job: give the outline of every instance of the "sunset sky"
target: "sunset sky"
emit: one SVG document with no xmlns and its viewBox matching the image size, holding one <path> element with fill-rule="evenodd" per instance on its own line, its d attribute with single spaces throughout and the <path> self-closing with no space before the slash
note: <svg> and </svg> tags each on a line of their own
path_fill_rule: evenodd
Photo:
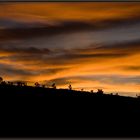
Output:
<svg viewBox="0 0 140 140">
<path fill-rule="evenodd" d="M 89 91 L 92 90 L 96 91 L 98 88 L 102 88 L 107 93 L 113 92 L 114 93 L 118 92 L 119 94 L 124 95 L 134 96 L 138 93 L 140 93 L 140 3 L 124 2 L 81 2 L 64 2 L 20 3 L 12 3 L 0 3 L 0 75 L 6 80 L 16 81 L 17 80 L 24 80 L 33 83 L 36 81 L 49 85 L 53 82 L 55 82 L 58 88 L 67 88 L 68 84 L 72 84 L 72 87 L 77 90 L 82 88 Z"/>
</svg>

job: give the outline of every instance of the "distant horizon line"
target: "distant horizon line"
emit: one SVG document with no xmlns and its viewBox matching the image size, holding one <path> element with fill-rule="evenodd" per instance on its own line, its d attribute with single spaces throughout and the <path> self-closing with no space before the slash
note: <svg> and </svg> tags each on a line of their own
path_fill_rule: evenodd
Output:
<svg viewBox="0 0 140 140">
<path fill-rule="evenodd" d="M 88 90 L 87 90 L 83 87 L 79 88 L 77 87 L 73 88 L 72 86 L 72 90 L 78 91 L 82 91 L 83 88 L 83 92 L 89 92 L 93 91 L 94 94 L 99 89 L 104 90 L 102 91 L 106 94 L 113 94 L 113 95 L 117 94 L 122 96 L 131 97 L 135 97 L 140 94 L 140 93 L 136 92 L 132 92 L 122 91 L 106 91 L 102 88 L 98 88 L 94 89 L 94 87 Z M 15 84 L 18 82 L 24 82 L 28 84 L 26 85 L 28 86 L 35 87 L 35 84 L 36 82 L 27 81 L 21 80 L 2 80 L 7 83 L 8 82 L 13 82 Z M 59 89 L 68 89 L 68 86 L 67 87 L 67 88 L 66 88 L 58 85 L 57 87 L 57 83 L 52 81 L 52 83 L 55 83 L 58 90 Z M 43 84 L 44 85 L 47 86 L 44 88 L 50 88 L 51 86 L 51 84 L 46 85 L 48 84 L 47 83 L 45 84 L 37 82 L 40 84 L 40 86 L 41 88 Z M 130 95 L 131 93 L 135 94 L 135 96 L 129 95 L 128 96 L 128 92 Z M 29 83 L 33 83 L 30 85 L 28 83 Z M 42 81 L 41 81 L 39 82 L 44 82 Z M 70 85 L 68 84 L 67 84 L 66 85 Z"/>
</svg>

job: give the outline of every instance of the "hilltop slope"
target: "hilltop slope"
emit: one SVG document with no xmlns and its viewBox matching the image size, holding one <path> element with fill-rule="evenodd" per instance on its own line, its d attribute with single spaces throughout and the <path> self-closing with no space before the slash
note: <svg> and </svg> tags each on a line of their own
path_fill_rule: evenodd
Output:
<svg viewBox="0 0 140 140">
<path fill-rule="evenodd" d="M 29 137 L 27 136 L 36 137 L 85 137 L 118 137 L 123 136 L 127 137 L 134 136 L 140 136 L 138 127 L 140 126 L 139 118 L 140 116 L 140 99 L 136 98 L 119 96 L 115 95 L 109 95 L 77 91 L 62 89 L 56 89 L 35 87 L 31 87 L 25 86 L 26 87 L 10 86 L 4 86 L 0 85 L 0 107 L 1 113 L 0 124 L 0 136 L 21 137 Z"/>
</svg>

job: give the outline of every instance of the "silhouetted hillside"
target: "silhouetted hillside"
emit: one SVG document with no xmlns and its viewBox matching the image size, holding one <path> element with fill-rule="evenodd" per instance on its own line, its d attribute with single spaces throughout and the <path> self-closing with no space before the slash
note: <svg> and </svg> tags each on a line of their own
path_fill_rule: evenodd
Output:
<svg viewBox="0 0 140 140">
<path fill-rule="evenodd" d="M 24 86 L 4 85 L 0 85 L 0 98 L 1 102 L 0 107 L 1 113 L 0 124 L 0 136 L 21 137 L 29 137 L 27 136 L 36 137 L 98 137 L 118 137 L 123 136 L 127 137 L 134 136 L 140 136 L 138 127 L 140 126 L 139 118 L 140 116 L 140 98 L 125 97 L 117 95 L 110 95 L 104 94 L 100 91 L 97 93 L 93 93 L 81 91 L 77 91 L 64 89 L 59 89 L 36 87 Z"/>
<path fill-rule="evenodd" d="M 108 94 L 102 93 L 104 92 L 100 89 L 99 88 L 97 92 L 80 91 L 76 90 L 62 89 L 46 88 L 40 87 L 27 86 L 15 85 L 10 85 L 6 84 L 4 85 L 0 84 L 0 95 L 1 97 L 18 96 L 28 96 L 26 97 L 35 96 L 52 97 L 63 96 L 61 97 L 68 96 L 72 97 L 74 96 L 83 97 L 81 96 L 87 97 L 91 97 L 98 98 L 96 97 L 102 98 L 106 98 L 111 99 L 109 98 L 116 99 L 121 99 L 121 98 L 125 100 L 125 99 L 130 100 L 134 100 L 136 101 L 137 99 L 133 97 L 129 97 L 123 96 L 116 94 Z"/>
</svg>

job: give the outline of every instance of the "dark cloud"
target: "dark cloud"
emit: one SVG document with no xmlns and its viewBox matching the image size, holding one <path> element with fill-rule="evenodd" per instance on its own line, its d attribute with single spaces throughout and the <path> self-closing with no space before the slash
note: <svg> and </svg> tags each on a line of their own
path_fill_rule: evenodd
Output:
<svg viewBox="0 0 140 140">
<path fill-rule="evenodd" d="M 101 44 L 99 47 L 95 47 L 96 45 L 91 46 L 84 48 L 78 48 L 72 49 L 68 51 L 62 50 L 63 53 L 59 55 L 53 55 L 55 56 L 50 59 L 51 64 L 52 63 L 72 63 L 76 62 L 76 63 L 78 62 L 73 60 L 80 60 L 85 59 L 85 60 L 90 58 L 96 60 L 94 61 L 101 60 L 110 59 L 124 57 L 135 54 L 138 54 L 140 50 L 140 40 L 136 40 L 129 42 L 125 42 L 108 45 Z"/>
<path fill-rule="evenodd" d="M 30 54 L 30 55 L 35 54 L 37 55 L 40 54 L 38 55 L 43 54 L 48 54 L 52 52 L 50 50 L 46 48 L 42 48 L 30 47 L 25 48 L 21 47 L 17 47 L 11 46 L 9 47 L 0 47 L 0 51 L 1 53 L 5 52 L 9 53 L 13 54 L 11 53 L 16 53 L 17 55 Z"/>
<path fill-rule="evenodd" d="M 140 76 L 132 76 L 130 77 L 126 76 L 128 77 L 122 76 L 113 76 L 115 77 L 111 77 L 109 78 L 107 83 L 118 84 L 125 84 L 123 85 L 128 84 L 139 84 L 140 82 Z M 112 80 L 111 81 L 111 79 L 112 79 Z"/>
<path fill-rule="evenodd" d="M 33 60 L 39 60 L 45 62 L 47 61 L 49 64 L 49 60 L 52 63 L 57 63 L 61 62 L 68 63 L 73 63 L 73 60 L 93 58 L 98 59 L 115 58 L 124 57 L 130 55 L 134 53 L 139 53 L 140 49 L 140 40 L 135 40 L 135 41 L 119 43 L 114 44 L 110 45 L 101 45 L 101 47 L 92 47 L 92 46 L 84 48 L 74 49 L 68 50 L 68 51 L 64 49 L 56 50 L 58 51 L 47 49 L 49 48 L 42 48 L 30 47 L 26 48 L 16 47 L 6 47 L 0 48 L 0 52 L 5 52 L 14 53 L 16 54 L 11 57 L 12 58 L 16 60 L 16 56 L 18 60 L 27 60 L 31 58 Z"/>
<path fill-rule="evenodd" d="M 65 84 L 69 83 L 70 80 L 66 78 L 59 78 L 57 79 L 53 79 L 49 81 L 47 81 L 47 85 L 51 85 L 52 83 L 56 83 L 57 86 L 67 85 Z"/>
<path fill-rule="evenodd" d="M 30 71 L 24 70 L 11 65 L 1 64 L 0 65 L 0 73 L 3 75 L 7 74 L 5 75 L 8 76 L 30 76 L 34 74 Z"/>
<path fill-rule="evenodd" d="M 110 44 L 100 44 L 96 46 L 95 44 L 89 46 L 85 48 L 79 48 L 74 50 L 77 52 L 79 51 L 79 53 L 85 53 L 85 54 L 90 52 L 90 53 L 94 52 L 92 53 L 98 53 L 94 55 L 97 55 L 101 52 L 104 54 L 102 55 L 101 56 L 106 56 L 106 57 L 112 54 L 112 58 L 113 56 L 116 57 L 114 56 L 118 57 L 117 56 L 119 57 L 124 55 L 125 56 L 137 53 L 139 53 L 140 49 L 140 39 L 136 39 L 138 40 L 126 41 L 121 42 L 117 42 Z M 100 56 L 100 54 L 99 55 Z"/>
<path fill-rule="evenodd" d="M 43 69 L 38 70 L 34 69 L 34 70 L 23 69 L 21 65 L 21 68 L 13 65 L 4 64 L 0 64 L 0 72 L 2 76 L 8 76 L 13 78 L 18 77 L 22 79 L 22 80 L 27 78 L 28 79 L 30 77 L 35 76 L 44 75 L 44 74 L 49 76 L 52 75 L 56 74 L 57 73 L 66 69 L 67 68 L 48 68 L 41 70 Z"/>
<path fill-rule="evenodd" d="M 65 86 L 71 83 L 73 84 L 78 83 L 80 83 L 82 81 L 87 82 L 85 81 L 90 81 L 92 82 L 97 81 L 101 84 L 115 85 L 122 84 L 126 85 L 129 84 L 133 84 L 138 85 L 140 82 L 140 76 L 133 76 L 127 77 L 129 76 L 115 75 L 110 76 L 104 75 L 89 75 L 87 76 L 77 76 L 65 77 L 53 79 L 49 81 L 47 81 L 47 84 L 50 85 L 53 83 L 56 83 L 57 86 L 62 86 L 66 85 Z M 95 89 L 100 89 L 98 88 L 107 89 L 107 87 L 105 86 L 96 86 L 93 84 L 92 86 L 90 83 L 89 87 L 91 88 L 91 87 Z M 84 88 L 87 88 L 87 84 L 86 87 Z M 76 88 L 78 88 L 77 86 Z"/>
<path fill-rule="evenodd" d="M 122 69 L 128 71 L 140 71 L 140 66 L 123 66 Z"/>
<path fill-rule="evenodd" d="M 117 43 L 104 45 L 100 47 L 96 48 L 97 49 L 110 49 L 114 50 L 112 49 L 117 50 L 122 50 L 120 51 L 125 50 L 131 49 L 133 51 L 137 50 L 135 51 L 140 50 L 140 39 L 135 39 L 137 40 L 127 41 L 119 42 Z"/>
<path fill-rule="evenodd" d="M 94 76 L 86 77 L 87 80 L 87 78 L 91 80 L 94 79 L 92 80 L 96 80 L 102 83 L 109 84 L 117 85 L 118 84 L 125 84 L 123 85 L 128 84 L 139 84 L 140 82 L 140 76 L 131 76 L 117 75 L 92 75 Z"/>
<path fill-rule="evenodd" d="M 95 28 L 94 25 L 89 24 L 89 23 L 80 22 L 72 21 L 74 22 L 70 21 L 72 22 L 65 22 L 60 24 L 62 25 L 57 25 L 53 26 L 49 25 L 50 26 L 46 25 L 47 26 L 42 25 L 42 28 L 40 24 L 40 27 L 26 28 L 9 28 L 1 29 L 0 32 L 0 40 L 4 41 L 5 40 L 13 40 L 24 39 L 40 37 L 47 36 L 45 37 L 50 37 L 50 36 L 59 34 L 64 33 L 68 33 L 80 31 L 86 30 L 90 30 Z"/>
<path fill-rule="evenodd" d="M 7 56 L 1 56 L 1 60 L 9 60 L 12 62 L 20 62 L 24 61 L 25 63 L 32 62 L 33 65 L 41 65 L 39 64 L 48 65 L 61 65 L 65 64 L 65 65 L 81 63 L 82 62 L 80 61 L 85 62 L 89 60 L 94 60 L 94 62 L 98 62 L 116 58 L 125 57 L 135 53 L 139 53 L 140 49 L 140 40 L 135 40 L 135 41 L 119 43 L 118 44 L 106 45 L 102 44 L 99 46 L 95 47 L 95 45 L 84 48 L 76 48 L 68 50 L 62 49 L 56 51 L 55 49 L 53 50 L 51 50 L 47 48 L 27 47 L 26 48 L 20 47 L 9 46 L 9 47 L 2 46 L 0 47 L 0 51 L 1 53 L 6 52 L 11 54 L 13 55 Z M 128 70 L 133 69 L 139 69 L 137 68 L 124 68 Z"/>
<path fill-rule="evenodd" d="M 41 70 L 39 70 L 37 71 L 41 74 L 53 75 L 65 70 L 69 69 L 67 68 L 62 68 L 64 67 L 60 68 L 49 68 Z"/>
<path fill-rule="evenodd" d="M 80 54 L 76 53 L 78 54 L 66 54 L 61 56 L 60 58 L 65 59 L 63 58 L 68 59 L 80 59 L 84 58 L 82 59 L 89 58 L 102 58 L 100 59 L 105 58 L 113 58 L 125 56 L 127 54 L 121 53 L 123 54 L 119 53 L 103 53 L 89 54 Z"/>
<path fill-rule="evenodd" d="M 27 28 L 31 28 L 31 27 L 36 25 L 36 23 L 33 23 L 33 24 L 26 22 L 28 23 L 24 22 L 15 20 L 14 19 L 0 18 L 0 27 L 4 28 L 5 29 L 15 28 L 20 29 L 21 28 L 26 29 Z M 38 25 L 39 27 L 39 24 Z"/>
<path fill-rule="evenodd" d="M 80 63 L 82 61 L 86 61 L 91 59 L 95 59 L 93 60 L 97 61 L 114 58 L 118 58 L 128 56 L 125 54 L 117 54 L 119 53 L 113 54 L 114 53 L 110 54 L 112 53 L 104 54 L 100 54 L 101 53 L 97 54 L 67 54 L 56 56 L 54 55 L 53 57 L 49 58 L 47 56 L 45 57 L 40 56 L 38 57 L 35 56 L 35 57 L 31 59 L 36 60 L 41 60 L 39 61 L 45 63 L 49 64 L 53 64 L 57 65 L 64 64 L 77 64 L 78 62 Z M 19 55 L 19 58 L 18 59 L 22 58 Z M 24 56 L 22 57 L 24 60 Z"/>
<path fill-rule="evenodd" d="M 78 32 L 83 31 L 89 31 L 102 30 L 110 28 L 116 28 L 121 26 L 125 26 L 133 24 L 137 24 L 140 23 L 140 17 L 138 16 L 133 16 L 135 17 L 130 17 L 122 19 L 110 19 L 98 21 L 86 21 L 88 22 L 80 21 L 61 21 L 61 23 L 57 25 L 52 25 L 45 23 L 39 23 L 35 22 L 31 23 L 20 22 L 8 19 L 0 19 L 0 26 L 1 24 L 3 28 L 5 24 L 5 28 L 1 29 L 0 30 L 0 40 L 2 41 L 11 40 L 15 40 L 33 38 L 42 37 L 44 36 L 49 37 L 55 35 L 61 34 Z"/>
</svg>

